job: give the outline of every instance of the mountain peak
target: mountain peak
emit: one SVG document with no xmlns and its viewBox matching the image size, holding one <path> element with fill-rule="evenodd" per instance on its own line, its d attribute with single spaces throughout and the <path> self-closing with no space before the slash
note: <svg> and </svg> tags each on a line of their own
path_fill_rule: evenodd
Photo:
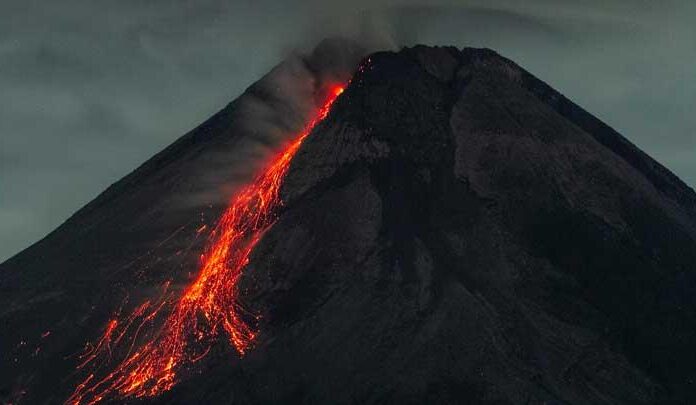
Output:
<svg viewBox="0 0 696 405">
<path fill-rule="evenodd" d="M 241 357 L 223 340 L 209 348 L 203 360 L 184 370 L 171 390 L 148 401 L 165 403 L 218 402 L 257 403 L 301 402 L 366 403 L 652 403 L 660 401 L 685 401 L 696 394 L 693 370 L 696 336 L 696 195 L 676 177 L 606 125 L 514 63 L 487 49 L 418 46 L 394 52 L 377 52 L 363 58 L 345 90 L 300 143 L 280 179 L 277 209 L 265 217 L 271 225 L 261 231 L 236 286 L 242 317 L 255 327 L 253 346 Z M 244 170 L 263 170 L 269 155 L 260 145 L 276 149 L 305 126 L 329 85 L 348 78 L 345 66 L 358 63 L 363 51 L 341 52 L 341 40 L 326 41 L 313 55 L 285 62 L 233 103 L 112 188 L 43 241 L 2 265 L 1 331 L 3 396 L 13 401 L 19 386 L 30 402 L 62 402 L 82 379 L 57 384 L 81 364 L 73 354 L 108 330 L 108 321 L 160 296 L 163 282 L 173 301 L 162 301 L 166 311 L 196 278 L 206 238 L 249 176 Z M 157 331 L 158 317 L 143 323 L 143 335 L 132 337 L 135 348 Z"/>
</svg>

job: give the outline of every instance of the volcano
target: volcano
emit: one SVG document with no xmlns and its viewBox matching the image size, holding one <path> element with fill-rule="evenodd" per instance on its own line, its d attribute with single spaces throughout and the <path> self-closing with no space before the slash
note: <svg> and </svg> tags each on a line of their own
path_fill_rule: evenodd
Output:
<svg viewBox="0 0 696 405">
<path fill-rule="evenodd" d="M 0 398 L 6 403 L 385 403 L 586 404 L 687 403 L 696 396 L 696 193 L 625 138 L 511 61 L 488 49 L 416 46 L 396 52 L 335 52 L 335 46 L 320 47 L 310 56 L 282 64 L 238 99 L 101 194 L 44 239 L 0 265 Z M 293 93 L 309 103 L 284 102 Z"/>
</svg>

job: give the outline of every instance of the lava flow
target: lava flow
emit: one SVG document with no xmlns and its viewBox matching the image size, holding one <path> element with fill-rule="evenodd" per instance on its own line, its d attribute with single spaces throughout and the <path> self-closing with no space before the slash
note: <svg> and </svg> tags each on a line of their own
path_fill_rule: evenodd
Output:
<svg viewBox="0 0 696 405">
<path fill-rule="evenodd" d="M 172 388 L 182 367 L 193 364 L 207 355 L 216 337 L 223 333 L 239 354 L 243 355 L 251 346 L 257 333 L 244 319 L 237 297 L 237 283 L 253 249 L 263 234 L 275 221 L 277 210 L 282 204 L 279 195 L 279 189 L 292 159 L 302 143 L 316 125 L 326 117 L 334 101 L 343 91 L 343 86 L 335 86 L 331 90 L 326 101 L 302 132 L 276 156 L 255 180 L 241 189 L 232 199 L 210 236 L 196 280 L 184 290 L 182 296 L 175 302 L 160 329 L 137 348 L 132 347 L 113 371 L 98 379 L 92 372 L 79 384 L 67 403 L 74 404 L 93 404 L 107 398 L 120 397 L 145 397 L 157 395 Z M 142 328 L 153 321 L 166 305 L 163 298 L 159 303 L 145 302 L 123 321 L 114 319 L 109 322 L 101 339 L 84 353 L 79 369 L 91 364 L 95 369 L 108 362 L 117 345 L 128 335 L 131 345 L 135 345 Z"/>
</svg>

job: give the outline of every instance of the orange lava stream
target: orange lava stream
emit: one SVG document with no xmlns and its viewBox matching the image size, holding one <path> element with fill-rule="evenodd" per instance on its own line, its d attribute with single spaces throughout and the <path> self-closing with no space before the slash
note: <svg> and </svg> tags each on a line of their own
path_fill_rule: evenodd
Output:
<svg viewBox="0 0 696 405">
<path fill-rule="evenodd" d="M 98 380 L 93 371 L 77 387 L 66 403 L 73 404 L 94 404 L 108 398 L 123 397 L 139 398 L 157 395 L 172 388 L 182 367 L 189 366 L 206 356 L 217 336 L 223 333 L 241 356 L 250 348 L 258 333 L 242 318 L 242 311 L 237 298 L 237 283 L 252 251 L 266 230 L 274 223 L 277 210 L 282 204 L 279 195 L 279 189 L 292 159 L 302 143 L 316 125 L 326 117 L 334 101 L 343 91 L 343 86 L 335 86 L 331 90 L 326 101 L 315 117 L 295 139 L 275 157 L 255 180 L 241 189 L 232 199 L 210 236 L 197 279 L 186 288 L 167 316 L 160 330 L 135 350 L 132 346 L 121 362 L 109 374 Z M 124 321 L 110 320 L 102 337 L 83 354 L 78 369 L 91 365 L 97 367 L 108 363 L 116 345 L 120 342 L 126 333 L 132 334 L 131 345 L 135 344 L 139 331 L 160 313 L 165 303 L 164 297 L 159 304 L 152 304 L 148 301 L 141 305 Z"/>
</svg>

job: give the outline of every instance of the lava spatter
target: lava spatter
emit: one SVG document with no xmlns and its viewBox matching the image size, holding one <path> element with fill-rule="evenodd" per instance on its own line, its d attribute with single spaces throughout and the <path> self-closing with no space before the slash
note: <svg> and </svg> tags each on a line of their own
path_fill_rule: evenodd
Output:
<svg viewBox="0 0 696 405">
<path fill-rule="evenodd" d="M 145 397 L 157 395 L 172 388 L 182 367 L 193 364 L 206 356 L 217 337 L 223 334 L 240 355 L 244 355 L 252 345 L 258 333 L 244 319 L 237 295 L 237 283 L 252 251 L 266 230 L 274 223 L 277 210 L 282 204 L 279 195 L 279 189 L 294 156 L 302 143 L 316 125 L 326 117 L 334 101 L 343 91 L 344 86 L 334 86 L 330 90 L 326 101 L 300 134 L 270 161 L 267 167 L 249 184 L 236 193 L 212 232 L 202 257 L 198 276 L 185 290 L 174 304 L 158 332 L 150 334 L 151 338 L 137 347 L 132 347 L 114 369 L 98 379 L 95 371 L 86 376 L 66 402 L 72 404 L 93 404 L 107 398 L 120 397 Z M 127 318 L 122 321 L 115 319 L 110 320 L 103 335 L 85 354 L 78 368 L 93 365 L 95 369 L 109 362 L 115 348 L 123 339 L 124 334 L 132 334 L 130 341 L 134 344 L 141 330 L 163 311 L 164 303 L 153 305 L 148 301 L 140 306 Z"/>
</svg>

